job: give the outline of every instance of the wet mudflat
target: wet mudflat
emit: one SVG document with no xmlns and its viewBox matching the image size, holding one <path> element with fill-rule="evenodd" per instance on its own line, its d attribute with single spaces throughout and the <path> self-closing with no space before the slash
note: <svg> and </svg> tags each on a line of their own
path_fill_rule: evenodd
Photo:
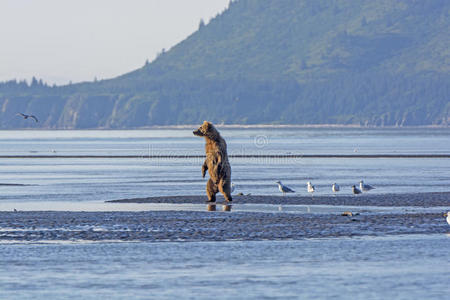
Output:
<svg viewBox="0 0 450 300">
<path fill-rule="evenodd" d="M 432 192 L 430 193 L 391 194 L 373 194 L 334 196 L 306 196 L 290 195 L 286 196 L 244 195 L 233 195 L 233 204 L 266 204 L 299 205 L 321 205 L 378 206 L 394 207 L 401 206 L 419 206 L 423 207 L 446 206 L 450 206 L 450 192 Z M 188 203 L 205 203 L 208 197 L 203 196 L 168 196 L 111 200 L 105 202 L 110 203 L 171 203 L 175 204 Z M 222 196 L 217 196 L 217 202 L 224 202 Z"/>
<path fill-rule="evenodd" d="M 232 212 L 222 212 L 218 204 L 218 211 L 208 213 L 205 206 L 194 205 L 191 211 L 189 205 L 178 211 L 176 203 L 203 203 L 204 198 L 200 196 L 182 197 L 158 197 L 139 199 L 128 199 L 113 203 L 105 203 L 104 211 L 0 211 L 0 242 L 80 241 L 147 241 L 151 242 L 168 241 L 219 241 L 242 240 L 250 241 L 263 240 L 292 240 L 308 238 L 398 235 L 401 234 L 427 234 L 446 233 L 450 229 L 442 214 L 450 208 L 449 193 L 425 193 L 406 195 L 367 195 L 360 197 L 287 197 L 265 196 L 245 196 L 235 197 Z M 129 205 L 135 203 L 135 211 L 107 211 L 109 205 L 115 209 L 121 205 Z M 342 216 L 342 212 L 353 206 L 353 216 Z M 258 203 L 265 207 L 260 211 L 254 209 L 244 210 L 248 205 L 257 207 Z M 139 209 L 141 203 L 153 203 L 153 208 Z M 167 208 L 158 211 L 158 206 L 165 207 Z M 206 211 L 197 211 L 201 206 Z M 244 209 L 239 209 L 240 204 Z"/>
<path fill-rule="evenodd" d="M 331 237 L 376 236 L 406 234 L 424 234 L 445 233 L 449 231 L 449 227 L 441 213 L 419 213 L 397 214 L 363 213 L 350 217 L 337 214 L 310 214 L 238 212 L 234 213 L 216 212 L 165 211 L 135 212 L 47 212 L 0 212 L 0 242 L 88 241 L 147 241 L 151 242 L 166 241 L 199 241 L 260 240 L 278 240 Z"/>
</svg>

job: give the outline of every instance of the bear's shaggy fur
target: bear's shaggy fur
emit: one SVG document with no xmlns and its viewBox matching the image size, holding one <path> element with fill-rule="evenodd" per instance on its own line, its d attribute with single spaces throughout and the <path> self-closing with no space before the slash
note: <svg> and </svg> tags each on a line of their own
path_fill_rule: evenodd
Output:
<svg viewBox="0 0 450 300">
<path fill-rule="evenodd" d="M 231 192 L 231 167 L 228 160 L 227 149 L 226 143 L 212 123 L 205 121 L 198 129 L 193 132 L 194 135 L 204 137 L 206 142 L 205 147 L 206 159 L 202 167 L 202 175 L 204 178 L 207 169 L 210 177 L 207 183 L 206 190 L 209 202 L 215 202 L 216 198 L 216 194 L 220 191 L 224 196 L 226 201 L 232 201 Z"/>
</svg>

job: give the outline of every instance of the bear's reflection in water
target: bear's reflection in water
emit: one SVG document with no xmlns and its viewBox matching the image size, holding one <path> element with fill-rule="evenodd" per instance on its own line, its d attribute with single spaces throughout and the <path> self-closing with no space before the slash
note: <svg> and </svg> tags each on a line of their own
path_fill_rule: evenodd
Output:
<svg viewBox="0 0 450 300">
<path fill-rule="evenodd" d="M 216 211 L 217 207 L 216 209 L 217 204 L 215 203 L 208 203 L 207 206 L 207 211 Z M 222 205 L 222 210 L 226 212 L 231 212 L 232 205 L 227 203 L 223 204 Z"/>
</svg>

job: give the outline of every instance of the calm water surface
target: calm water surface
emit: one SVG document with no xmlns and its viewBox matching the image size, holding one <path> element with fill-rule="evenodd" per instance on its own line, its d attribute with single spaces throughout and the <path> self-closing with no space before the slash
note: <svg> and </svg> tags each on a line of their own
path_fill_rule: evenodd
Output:
<svg viewBox="0 0 450 300">
<path fill-rule="evenodd" d="M 200 174 L 202 159 L 192 158 L 153 159 L 145 158 L 31 158 L 25 159 L 3 158 L 0 163 L 0 201 L 100 201 L 124 198 L 175 195 L 203 195 L 206 181 Z M 232 158 L 232 178 L 237 187 L 236 192 L 264 195 L 279 194 L 275 180 L 280 180 L 301 194 L 306 195 L 306 182 L 310 181 L 316 186 L 317 194 L 331 194 L 331 184 L 337 182 L 342 188 L 341 194 L 351 194 L 351 185 L 356 184 L 362 179 L 377 188 L 370 193 L 394 193 L 440 191 L 450 191 L 450 158 L 246 158 Z M 450 129 L 291 129 L 224 129 L 220 132 L 226 138 L 230 154 L 364 154 L 450 154 Z M 0 155 L 202 155 L 204 150 L 204 139 L 193 137 L 191 129 L 154 129 L 149 130 L 115 131 L 0 131 Z"/>
<path fill-rule="evenodd" d="M 445 299 L 450 291 L 448 250 L 450 246 L 450 236 L 445 235 L 368 238 L 313 239 L 296 241 L 225 242 L 151 243 L 51 244 L 0 245 L 2 256 L 0 263 L 0 289 L 3 299 L 47 299 L 51 298 L 94 299 L 105 297 L 112 299 L 122 299 L 130 297 L 134 299 L 243 299 L 283 298 L 294 299 L 332 298 L 337 299 Z"/>
</svg>

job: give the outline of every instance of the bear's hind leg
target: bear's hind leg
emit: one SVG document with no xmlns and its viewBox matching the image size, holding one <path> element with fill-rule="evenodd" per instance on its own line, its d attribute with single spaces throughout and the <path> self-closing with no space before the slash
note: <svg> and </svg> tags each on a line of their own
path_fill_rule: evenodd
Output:
<svg viewBox="0 0 450 300">
<path fill-rule="evenodd" d="M 219 184 L 219 191 L 224 195 L 225 199 L 227 202 L 231 202 L 232 201 L 231 190 L 231 185 L 230 181 L 226 180 L 221 180 Z"/>
<path fill-rule="evenodd" d="M 215 202 L 216 200 L 216 195 L 218 191 L 217 185 L 210 179 L 209 179 L 207 183 L 206 190 L 209 203 L 210 202 Z"/>
</svg>

